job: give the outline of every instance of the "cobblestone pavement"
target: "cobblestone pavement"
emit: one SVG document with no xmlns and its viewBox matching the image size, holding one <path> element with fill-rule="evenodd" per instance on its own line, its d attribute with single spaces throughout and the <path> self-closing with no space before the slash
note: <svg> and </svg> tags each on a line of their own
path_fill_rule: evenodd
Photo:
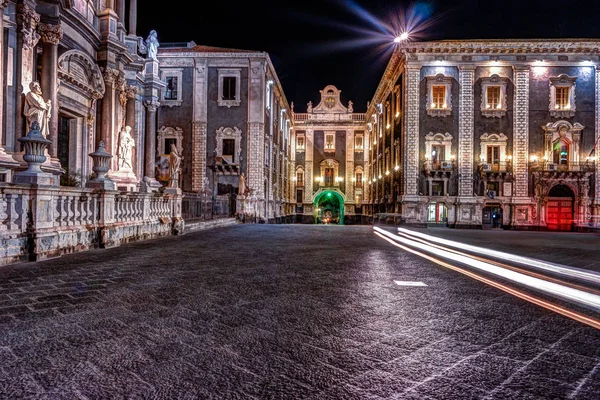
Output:
<svg viewBox="0 0 600 400">
<path fill-rule="evenodd" d="M 402 251 L 375 236 L 371 226 L 299 225 L 256 225 L 244 224 L 131 244 L 114 249 L 94 250 L 36 263 L 19 264 L 0 268 L 0 399 L 420 399 L 598 399 L 600 391 L 600 331 L 534 305 Z M 425 287 L 397 286 L 393 280 L 425 282 Z"/>
</svg>

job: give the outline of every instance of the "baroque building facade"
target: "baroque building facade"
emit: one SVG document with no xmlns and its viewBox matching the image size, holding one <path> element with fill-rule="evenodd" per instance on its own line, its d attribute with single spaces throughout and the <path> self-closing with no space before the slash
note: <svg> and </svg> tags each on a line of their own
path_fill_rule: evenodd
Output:
<svg viewBox="0 0 600 400">
<path fill-rule="evenodd" d="M 418 225 L 436 224 L 457 227 L 501 227 L 513 229 L 539 229 L 562 230 L 582 229 L 597 225 L 600 212 L 599 155 L 598 151 L 600 111 L 600 71 L 598 67 L 600 42 L 586 39 L 563 40 L 499 40 L 416 42 L 401 42 L 397 46 L 367 111 L 369 145 L 367 169 L 368 190 L 373 201 L 373 215 L 377 218 Z"/>
<path fill-rule="evenodd" d="M 168 157 L 169 143 L 174 142 L 184 152 L 181 187 L 184 193 L 208 193 L 217 197 L 228 197 L 237 202 L 231 212 L 258 222 L 289 222 L 294 211 L 289 177 L 291 161 L 290 157 L 292 121 L 290 108 L 269 56 L 265 52 L 209 47 L 189 42 L 184 45 L 163 43 L 157 57 L 160 63 L 160 80 L 167 85 L 161 92 L 157 136 L 159 157 Z M 241 194 L 239 190 L 240 179 L 244 179 L 247 190 Z"/>
<path fill-rule="evenodd" d="M 304 223 L 326 223 L 347 224 L 364 223 L 363 214 L 367 200 L 364 196 L 364 129 L 364 113 L 354 113 L 351 100 L 346 107 L 341 102 L 340 95 L 341 91 L 331 84 L 320 91 L 321 101 L 314 107 L 309 101 L 306 113 L 293 113 L 294 124 L 293 128 L 294 146 L 292 166 L 294 173 L 292 180 L 295 189 L 296 221 Z"/>
</svg>

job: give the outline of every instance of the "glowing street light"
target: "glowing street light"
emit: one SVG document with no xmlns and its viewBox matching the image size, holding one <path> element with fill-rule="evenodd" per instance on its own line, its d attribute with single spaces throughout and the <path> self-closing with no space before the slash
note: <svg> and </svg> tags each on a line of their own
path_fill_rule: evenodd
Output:
<svg viewBox="0 0 600 400">
<path fill-rule="evenodd" d="M 408 39 L 409 37 L 409 33 L 407 32 L 403 32 L 398 36 L 394 38 L 394 43 L 399 43 Z"/>
</svg>

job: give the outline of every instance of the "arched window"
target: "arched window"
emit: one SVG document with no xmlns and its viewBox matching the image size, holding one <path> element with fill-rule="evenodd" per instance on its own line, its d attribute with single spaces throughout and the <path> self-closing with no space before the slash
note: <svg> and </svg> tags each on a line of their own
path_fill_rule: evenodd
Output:
<svg viewBox="0 0 600 400">
<path fill-rule="evenodd" d="M 567 165 L 569 162 L 570 144 L 565 138 L 561 138 L 555 142 L 553 146 L 553 163 Z"/>
</svg>

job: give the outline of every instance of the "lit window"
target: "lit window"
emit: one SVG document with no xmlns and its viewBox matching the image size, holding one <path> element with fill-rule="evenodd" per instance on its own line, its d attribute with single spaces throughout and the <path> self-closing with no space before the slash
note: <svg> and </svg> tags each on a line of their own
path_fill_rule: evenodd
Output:
<svg viewBox="0 0 600 400">
<path fill-rule="evenodd" d="M 304 184 L 304 172 L 302 169 L 298 169 L 296 173 L 296 182 L 297 186 L 303 186 Z"/>
<path fill-rule="evenodd" d="M 550 89 L 550 100 L 549 109 L 551 117 L 560 118 L 569 118 L 574 116 L 576 111 L 575 102 L 575 95 L 576 77 L 571 77 L 565 74 L 562 74 L 557 77 L 552 77 L 549 79 Z"/>
<path fill-rule="evenodd" d="M 296 149 L 299 150 L 304 150 L 305 148 L 305 139 L 304 135 L 298 135 L 296 139 Z"/>
<path fill-rule="evenodd" d="M 442 74 L 437 74 L 439 75 L 427 77 L 427 115 L 435 117 L 445 117 L 451 115 L 451 91 L 453 79 L 452 77 L 447 77 Z"/>
<path fill-rule="evenodd" d="M 325 143 L 324 147 L 325 151 L 335 151 L 335 134 L 333 133 L 326 133 L 325 136 Z"/>
<path fill-rule="evenodd" d="M 355 137 L 355 150 L 363 150 L 363 135 L 361 134 L 357 134 Z"/>
<path fill-rule="evenodd" d="M 568 87 L 556 87 L 555 109 L 562 110 L 566 110 L 570 109 L 570 97 L 569 99 L 570 88 Z"/>
<path fill-rule="evenodd" d="M 499 118 L 506 115 L 507 107 L 507 96 L 506 92 L 507 82 L 508 79 L 495 74 L 489 77 L 481 77 L 481 84 L 482 92 L 481 109 L 482 115 L 489 118 Z"/>
<path fill-rule="evenodd" d="M 431 108 L 440 109 L 446 108 L 445 107 L 446 103 L 445 102 L 445 95 L 446 87 L 444 86 L 433 86 L 432 91 L 432 101 Z"/>
</svg>

